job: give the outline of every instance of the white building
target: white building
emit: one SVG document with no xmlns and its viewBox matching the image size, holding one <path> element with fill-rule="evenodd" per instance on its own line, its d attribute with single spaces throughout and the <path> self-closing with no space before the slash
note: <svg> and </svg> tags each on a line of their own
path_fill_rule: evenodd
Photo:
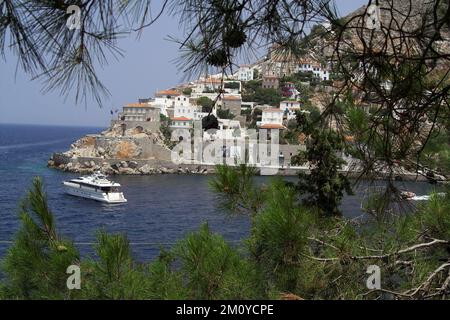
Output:
<svg viewBox="0 0 450 320">
<path fill-rule="evenodd" d="M 194 119 L 195 115 L 196 112 L 201 111 L 199 106 L 190 104 L 189 102 L 184 102 L 174 106 L 174 117 L 184 117 L 192 119 Z"/>
<path fill-rule="evenodd" d="M 286 129 L 283 125 L 283 117 L 284 113 L 282 110 L 273 108 L 271 109 L 267 109 L 263 110 L 261 122 L 259 123 L 259 127 L 262 129 Z"/>
<path fill-rule="evenodd" d="M 193 119 L 196 120 L 202 120 L 204 117 L 208 116 L 209 113 L 207 112 L 196 111 L 195 110 Z M 213 112 L 211 114 L 215 115 L 214 109 Z"/>
<path fill-rule="evenodd" d="M 280 104 L 280 109 L 286 116 L 288 120 L 295 119 L 296 117 L 296 111 L 300 111 L 301 104 L 299 101 L 287 100 L 285 101 L 281 101 Z"/>
<path fill-rule="evenodd" d="M 167 109 L 172 108 L 175 106 L 175 102 L 177 98 L 181 95 L 178 91 L 174 90 L 163 90 L 155 93 L 155 98 L 153 102 L 151 102 L 151 105 L 156 108 L 160 108 L 160 113 L 168 117 L 168 113 Z"/>
<path fill-rule="evenodd" d="M 144 122 L 159 121 L 159 110 L 153 107 L 147 103 L 131 103 L 124 106 L 122 111 L 119 115 L 119 119 L 123 121 L 133 121 Z"/>
<path fill-rule="evenodd" d="M 235 78 L 240 81 L 249 81 L 254 79 L 254 69 L 249 65 L 241 65 L 238 70 L 236 74 L 235 73 Z"/>
<path fill-rule="evenodd" d="M 193 127 L 193 120 L 192 118 L 182 117 L 174 117 L 172 118 L 171 119 L 171 123 L 170 127 L 174 129 L 180 129 L 178 128 L 185 129 L 189 129 Z"/>
<path fill-rule="evenodd" d="M 312 72 L 315 77 L 320 79 L 322 81 L 326 81 L 330 80 L 330 75 L 329 71 L 322 67 L 319 63 L 309 60 L 304 60 L 299 63 L 297 72 Z"/>
<path fill-rule="evenodd" d="M 240 122 L 236 120 L 226 119 L 218 119 L 219 124 L 219 128 L 215 129 L 209 130 L 203 133 L 203 139 L 211 141 L 220 139 L 227 140 L 237 140 L 244 139 L 246 135 L 246 130 L 241 127 Z"/>
<path fill-rule="evenodd" d="M 212 77 L 205 79 L 201 79 L 197 81 L 194 82 L 194 86 L 192 92 L 191 97 L 196 97 L 205 96 L 205 94 L 217 94 L 222 87 L 223 84 L 221 79 L 213 78 Z"/>
</svg>

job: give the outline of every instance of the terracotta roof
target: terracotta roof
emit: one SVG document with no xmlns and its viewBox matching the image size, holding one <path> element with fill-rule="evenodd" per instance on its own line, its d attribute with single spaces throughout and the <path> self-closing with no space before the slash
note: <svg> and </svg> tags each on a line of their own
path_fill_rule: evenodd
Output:
<svg viewBox="0 0 450 320">
<path fill-rule="evenodd" d="M 271 109 L 266 109 L 262 111 L 265 112 L 278 112 L 282 113 L 283 111 L 279 109 L 275 108 L 269 108 Z"/>
<path fill-rule="evenodd" d="M 173 121 L 189 121 L 193 120 L 191 118 L 183 117 L 174 117 L 170 119 Z"/>
<path fill-rule="evenodd" d="M 227 95 L 229 96 L 225 96 L 221 99 L 224 100 L 242 100 L 242 98 L 238 96 L 237 96 Z"/>
<path fill-rule="evenodd" d="M 213 78 L 207 78 L 209 79 L 204 79 L 199 81 L 199 83 L 215 83 L 219 84 L 223 82 L 222 81 L 221 79 Z"/>
<path fill-rule="evenodd" d="M 171 95 L 175 95 L 176 96 L 181 95 L 178 91 L 174 90 L 163 90 L 156 92 L 155 96 L 156 95 L 163 96 Z"/>
<path fill-rule="evenodd" d="M 282 125 L 278 124 L 265 124 L 259 127 L 262 129 L 286 129 L 286 127 Z"/>
<path fill-rule="evenodd" d="M 129 103 L 131 104 L 127 104 L 123 107 L 137 107 L 141 108 L 144 107 L 148 107 L 149 109 L 150 105 L 147 103 Z"/>
</svg>

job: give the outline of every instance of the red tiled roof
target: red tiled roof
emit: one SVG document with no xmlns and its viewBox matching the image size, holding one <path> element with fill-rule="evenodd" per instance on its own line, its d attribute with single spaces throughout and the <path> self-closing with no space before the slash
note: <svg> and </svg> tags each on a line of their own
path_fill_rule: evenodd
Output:
<svg viewBox="0 0 450 320">
<path fill-rule="evenodd" d="M 225 96 L 221 99 L 224 100 L 242 100 L 242 98 L 238 96 L 237 96 L 227 95 L 229 96 Z"/>
<path fill-rule="evenodd" d="M 286 129 L 286 127 L 282 125 L 278 124 L 265 124 L 259 127 L 262 129 Z"/>
<path fill-rule="evenodd" d="M 174 117 L 170 119 L 173 121 L 189 121 L 193 120 L 191 118 L 183 117 Z"/>
<path fill-rule="evenodd" d="M 123 107 L 138 107 L 140 108 L 145 107 L 149 107 L 151 106 L 147 103 L 129 103 L 131 104 L 127 104 Z"/>
<path fill-rule="evenodd" d="M 181 94 L 178 91 L 174 90 L 163 90 L 156 92 L 156 94 L 155 95 L 159 96 L 163 96 L 172 95 L 177 96 Z"/>
<path fill-rule="evenodd" d="M 200 80 L 199 83 L 207 83 L 205 84 L 212 83 L 221 84 L 222 82 L 222 80 L 221 79 L 213 78 L 207 78 L 209 79 Z"/>
</svg>

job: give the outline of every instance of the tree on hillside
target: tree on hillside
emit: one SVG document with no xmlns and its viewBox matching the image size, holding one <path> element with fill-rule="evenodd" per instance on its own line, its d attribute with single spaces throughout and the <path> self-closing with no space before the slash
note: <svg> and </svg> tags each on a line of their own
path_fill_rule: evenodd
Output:
<svg viewBox="0 0 450 320">
<path fill-rule="evenodd" d="M 219 108 L 217 111 L 217 115 L 219 119 L 234 119 L 235 117 L 235 116 L 229 109 L 225 109 Z"/>
<path fill-rule="evenodd" d="M 206 112 L 209 113 L 211 112 L 214 105 L 214 101 L 207 97 L 203 96 L 197 99 L 197 104 L 201 106 L 202 108 L 202 112 Z"/>
<path fill-rule="evenodd" d="M 344 193 L 352 194 L 352 190 L 350 181 L 344 174 L 339 172 L 346 163 L 341 156 L 345 149 L 345 144 L 341 135 L 334 131 L 324 126 L 320 118 L 314 119 L 315 114 L 297 113 L 297 125 L 301 133 L 306 134 L 306 151 L 301 151 L 292 160 L 293 164 L 303 165 L 307 163 L 310 167 L 310 174 L 300 172 L 297 190 L 306 196 L 303 200 L 305 204 L 314 206 L 320 208 L 323 213 L 329 215 L 340 215 L 339 205 L 343 197 Z"/>
</svg>

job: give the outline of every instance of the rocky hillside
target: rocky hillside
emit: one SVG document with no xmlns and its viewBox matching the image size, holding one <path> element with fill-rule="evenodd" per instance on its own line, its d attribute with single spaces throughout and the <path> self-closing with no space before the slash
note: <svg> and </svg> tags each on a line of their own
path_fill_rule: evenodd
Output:
<svg viewBox="0 0 450 320">
<path fill-rule="evenodd" d="M 96 171 L 101 171 L 107 174 L 150 174 L 165 170 L 160 165 L 159 170 L 148 165 L 147 161 L 154 161 L 168 162 L 170 159 L 170 151 L 164 143 L 164 137 L 160 131 L 149 131 L 144 129 L 140 126 L 124 130 L 120 124 L 115 124 L 107 130 L 97 135 L 89 135 L 81 138 L 71 145 L 70 150 L 62 153 L 54 154 L 49 161 L 48 166 L 71 172 L 90 173 Z"/>
<path fill-rule="evenodd" d="M 334 28 L 331 33 L 321 26 L 316 26 L 303 43 L 303 49 L 325 58 L 336 58 L 337 47 L 341 53 L 349 51 L 351 53 L 362 52 L 367 45 L 376 50 L 382 50 L 387 53 L 400 52 L 414 55 L 420 53 L 435 36 L 436 27 L 434 22 L 435 0 L 378 0 L 379 14 L 367 6 L 362 7 L 337 21 L 345 29 Z M 433 44 L 433 49 L 440 53 L 448 53 L 450 49 L 450 41 L 449 22 L 438 31 L 438 40 Z M 448 17 L 448 3 L 442 0 L 436 11 L 439 17 Z M 372 29 L 377 30 L 372 33 Z"/>
</svg>

